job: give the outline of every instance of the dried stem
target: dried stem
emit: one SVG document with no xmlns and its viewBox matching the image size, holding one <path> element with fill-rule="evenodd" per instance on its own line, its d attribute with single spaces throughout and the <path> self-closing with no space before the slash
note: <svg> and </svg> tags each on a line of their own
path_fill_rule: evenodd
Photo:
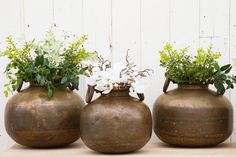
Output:
<svg viewBox="0 0 236 157">
<path fill-rule="evenodd" d="M 150 72 L 154 73 L 152 72 L 154 72 L 153 69 L 145 69 L 143 70 L 138 72 L 138 73 L 139 74 L 134 77 L 140 76 L 145 77 L 146 76 L 145 73 L 149 75 L 150 75 Z"/>
</svg>

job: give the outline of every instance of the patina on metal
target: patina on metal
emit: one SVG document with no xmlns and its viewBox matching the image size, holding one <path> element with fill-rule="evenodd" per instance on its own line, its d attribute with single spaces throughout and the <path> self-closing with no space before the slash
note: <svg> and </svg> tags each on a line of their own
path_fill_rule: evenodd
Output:
<svg viewBox="0 0 236 157">
<path fill-rule="evenodd" d="M 152 122 L 151 113 L 148 107 L 140 100 L 129 95 L 129 88 L 117 89 L 114 88 L 110 93 L 106 95 L 102 94 L 99 98 L 93 101 L 86 106 L 82 112 L 80 121 L 81 125 L 81 137 L 86 146 L 95 151 L 103 153 L 126 153 L 135 151 L 143 147 L 149 140 L 151 136 L 152 130 Z M 91 101 L 91 91 L 88 91 L 86 100 Z M 142 100 L 145 97 L 140 95 Z M 94 90 L 91 88 L 88 90 L 92 89 L 92 93 Z"/>
<path fill-rule="evenodd" d="M 8 102 L 5 109 L 5 127 L 7 132 L 13 140 L 20 144 L 31 147 L 42 147 L 46 148 L 51 147 L 59 147 L 67 145 L 72 143 L 80 138 L 80 114 L 85 104 L 79 95 L 69 89 L 65 90 L 56 88 L 54 94 L 52 98 L 48 98 L 47 93 L 47 89 L 42 87 L 36 86 L 30 86 L 29 88 L 25 89 L 18 93 L 13 96 Z"/>
<path fill-rule="evenodd" d="M 231 135 L 233 128 L 233 110 L 232 105 L 228 99 L 224 95 L 219 95 L 215 92 L 209 89 L 208 90 L 208 85 L 186 84 L 179 84 L 177 89 L 172 90 L 165 93 L 158 97 L 154 104 L 153 111 L 154 130 L 156 134 L 162 141 L 171 145 L 177 146 L 192 147 L 200 147 L 213 146 L 223 142 Z M 167 80 L 164 89 L 168 89 L 168 82 Z"/>
</svg>

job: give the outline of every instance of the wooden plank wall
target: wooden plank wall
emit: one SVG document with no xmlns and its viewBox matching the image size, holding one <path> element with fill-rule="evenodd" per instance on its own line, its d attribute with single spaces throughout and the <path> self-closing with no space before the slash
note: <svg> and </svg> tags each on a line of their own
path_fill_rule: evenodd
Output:
<svg viewBox="0 0 236 157">
<path fill-rule="evenodd" d="M 86 34 L 89 36 L 89 41 L 85 46 L 90 50 L 96 50 L 101 53 L 107 58 L 117 62 L 124 61 L 124 57 L 127 49 L 129 49 L 136 63 L 142 68 L 152 68 L 156 72 L 148 79 L 151 83 L 145 94 L 146 98 L 146 102 L 152 110 L 152 104 L 157 97 L 162 93 L 162 87 L 164 79 L 164 70 L 159 67 L 159 59 L 158 50 L 162 49 L 163 45 L 167 42 L 173 43 L 176 48 L 188 46 L 191 46 L 190 52 L 193 54 L 197 47 L 206 47 L 210 44 L 213 44 L 215 49 L 222 52 L 222 56 L 221 63 L 232 63 L 232 59 L 236 57 L 236 0 L 98 0 L 71 0 L 67 1 L 63 0 L 1 0 L 0 3 L 0 39 L 1 43 L 5 37 L 10 34 L 18 38 L 25 37 L 28 39 L 35 38 L 42 38 L 44 33 L 51 27 L 55 27 L 77 35 Z M 7 99 L 0 91 L 0 138 L 1 151 L 9 147 L 14 143 L 7 135 L 4 128 L 4 109 Z M 3 85 L 6 79 L 2 73 L 7 62 L 5 59 L 0 61 L 0 90 L 3 91 Z M 230 98 L 232 103 L 236 105 L 236 90 L 230 90 L 225 95 Z M 85 81 L 81 77 L 80 95 L 85 97 L 86 88 Z M 236 131 L 227 142 L 236 141 Z M 154 135 L 152 141 L 157 140 Z M 176 87 L 172 84 L 171 88 Z M 4 43 L 0 47 L 2 48 Z"/>
</svg>

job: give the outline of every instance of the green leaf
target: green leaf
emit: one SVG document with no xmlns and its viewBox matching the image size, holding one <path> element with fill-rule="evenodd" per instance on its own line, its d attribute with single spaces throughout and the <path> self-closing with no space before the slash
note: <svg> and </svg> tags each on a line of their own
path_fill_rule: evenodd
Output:
<svg viewBox="0 0 236 157">
<path fill-rule="evenodd" d="M 72 80 L 72 84 L 75 89 L 78 90 L 79 90 L 79 78 L 76 78 Z"/>
<path fill-rule="evenodd" d="M 227 74 L 231 71 L 232 67 L 231 65 L 225 72 L 225 74 Z"/>
<path fill-rule="evenodd" d="M 69 77 L 65 76 L 61 79 L 61 84 L 65 84 L 67 82 L 68 78 Z"/>
<path fill-rule="evenodd" d="M 221 83 L 214 83 L 215 88 L 217 89 L 217 93 L 221 95 L 223 95 L 225 92 L 225 88 L 223 84 Z"/>
<path fill-rule="evenodd" d="M 227 85 L 228 85 L 232 84 L 230 80 L 227 80 L 225 81 Z"/>
<path fill-rule="evenodd" d="M 234 86 L 232 82 L 230 81 L 232 80 L 226 80 L 225 82 L 227 85 L 227 89 L 231 88 L 232 90 L 234 87 Z"/>
<path fill-rule="evenodd" d="M 43 65 L 44 61 L 44 59 L 43 55 L 39 55 L 41 56 L 37 56 L 35 59 L 35 64 L 36 66 L 41 65 Z"/>
<path fill-rule="evenodd" d="M 44 58 L 43 62 L 43 66 L 49 66 L 49 62 L 48 59 Z"/>
<path fill-rule="evenodd" d="M 227 76 L 225 74 L 221 74 L 220 77 L 221 80 L 226 80 Z"/>
<path fill-rule="evenodd" d="M 89 77 L 90 77 L 90 75 L 87 71 L 86 73 L 85 71 L 84 76 Z"/>
<path fill-rule="evenodd" d="M 20 91 L 22 87 L 23 83 L 23 80 L 20 78 L 17 79 L 16 90 L 19 91 Z"/>
<path fill-rule="evenodd" d="M 219 69 L 222 71 L 224 71 L 231 67 L 231 64 L 228 64 L 223 66 Z"/>
<path fill-rule="evenodd" d="M 16 85 L 14 84 L 12 84 L 12 90 L 15 91 L 16 89 Z"/>
<path fill-rule="evenodd" d="M 5 90 L 4 93 L 5 97 L 8 97 L 8 93 L 9 95 L 8 91 Z"/>
<path fill-rule="evenodd" d="M 84 67 L 86 68 L 83 68 L 79 71 L 79 75 L 80 74 L 84 75 L 88 68 L 89 67 Z"/>
<path fill-rule="evenodd" d="M 48 96 L 50 99 L 53 95 L 53 89 L 50 87 L 48 87 Z"/>
<path fill-rule="evenodd" d="M 218 63 L 217 62 L 214 64 L 214 68 L 218 71 L 220 70 L 220 67 Z"/>
<path fill-rule="evenodd" d="M 37 75 L 36 76 L 37 83 L 41 84 L 40 83 L 41 77 L 39 74 Z"/>
<path fill-rule="evenodd" d="M 41 86 L 44 86 L 45 85 L 45 81 L 46 81 L 44 76 L 41 76 L 40 83 Z"/>
<path fill-rule="evenodd" d="M 41 56 L 43 54 L 41 49 L 37 48 L 35 51 L 35 53 L 39 56 L 40 55 Z"/>
</svg>

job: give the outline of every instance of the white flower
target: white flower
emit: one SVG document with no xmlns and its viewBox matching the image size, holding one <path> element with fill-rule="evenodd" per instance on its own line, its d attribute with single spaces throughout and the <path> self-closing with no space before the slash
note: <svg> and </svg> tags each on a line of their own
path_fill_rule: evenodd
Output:
<svg viewBox="0 0 236 157">
<path fill-rule="evenodd" d="M 111 71 L 107 70 L 106 72 L 106 70 L 102 70 L 100 73 L 100 75 L 103 79 L 107 80 L 111 80 L 111 75 L 112 77 Z"/>
<path fill-rule="evenodd" d="M 93 76 L 89 77 L 86 78 L 86 83 L 91 86 L 95 86 L 96 84 L 97 77 Z"/>
<path fill-rule="evenodd" d="M 99 91 L 101 91 L 105 94 L 109 93 L 112 89 L 113 87 L 112 81 L 111 83 L 109 80 L 100 79 L 102 80 L 97 81 L 96 84 L 95 89 Z"/>
<path fill-rule="evenodd" d="M 47 58 L 49 62 L 49 66 L 52 67 L 58 67 L 63 61 L 64 60 L 62 56 L 58 53 L 55 52 L 50 54 L 45 54 L 45 58 Z"/>
<path fill-rule="evenodd" d="M 139 94 L 144 93 L 145 89 L 147 88 L 148 84 L 146 80 L 142 79 L 138 78 L 140 79 L 136 79 L 135 82 L 132 83 L 131 86 L 135 92 Z"/>
<path fill-rule="evenodd" d="M 98 67 L 93 67 L 92 70 L 92 75 L 99 74 L 101 73 L 101 69 Z"/>
<path fill-rule="evenodd" d="M 106 94 L 110 93 L 110 92 L 113 88 L 113 84 L 110 82 L 107 87 L 108 88 L 101 93 Z"/>
</svg>

